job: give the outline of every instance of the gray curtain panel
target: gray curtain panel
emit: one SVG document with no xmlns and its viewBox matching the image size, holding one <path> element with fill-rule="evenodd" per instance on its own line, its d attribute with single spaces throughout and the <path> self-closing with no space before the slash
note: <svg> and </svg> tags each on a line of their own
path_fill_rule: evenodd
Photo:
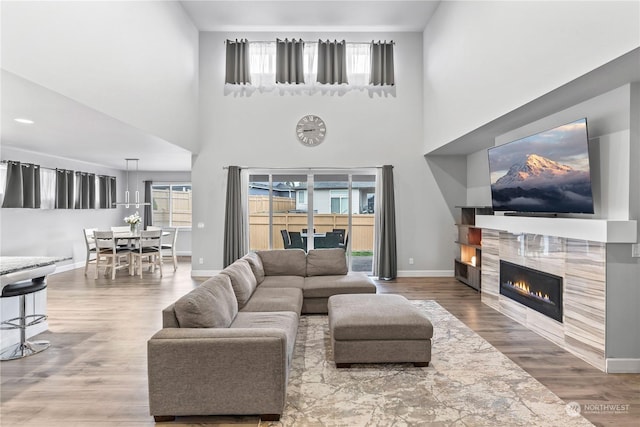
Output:
<svg viewBox="0 0 640 427">
<path fill-rule="evenodd" d="M 99 184 L 98 207 L 104 209 L 114 208 L 113 204 L 116 200 L 116 178 L 109 176 L 98 176 Z"/>
<path fill-rule="evenodd" d="M 56 169 L 56 192 L 55 209 L 73 209 L 75 204 L 74 201 L 74 171 L 61 169 Z"/>
<path fill-rule="evenodd" d="M 241 169 L 236 166 L 229 166 L 228 170 L 225 218 L 224 243 L 223 263 L 225 268 L 236 260 L 245 255 L 245 249 L 244 244 L 245 240 L 244 231 L 244 215 L 242 211 L 242 198 Z"/>
<path fill-rule="evenodd" d="M 108 177 L 109 187 L 109 197 L 108 201 L 107 208 L 116 208 L 115 204 L 117 200 L 116 181 L 116 177 L 110 177 L 112 176 Z"/>
<path fill-rule="evenodd" d="M 396 236 L 395 203 L 394 193 L 393 166 L 389 165 L 384 165 L 382 171 L 382 203 L 380 215 L 379 240 L 378 257 L 378 277 L 381 279 L 394 279 L 397 275 L 397 259 Z"/>
<path fill-rule="evenodd" d="M 90 203 L 90 190 L 89 174 L 85 172 L 75 172 L 76 180 L 75 203 L 74 205 L 75 209 L 89 209 Z"/>
<path fill-rule="evenodd" d="M 144 202 L 149 204 L 144 206 L 144 229 L 147 229 L 147 227 L 153 225 L 152 222 L 152 180 L 143 181 L 145 186 L 144 198 Z"/>
<path fill-rule="evenodd" d="M 5 193 L 4 199 L 2 205 L 3 208 L 40 208 L 41 193 L 40 192 L 40 166 L 32 164 L 22 164 L 16 161 L 7 161 L 7 169 Z"/>
<path fill-rule="evenodd" d="M 304 43 L 301 39 L 297 41 L 293 39 L 290 41 L 286 39 L 284 40 L 276 39 L 276 83 L 290 83 L 297 84 L 304 83 L 303 53 Z"/>
<path fill-rule="evenodd" d="M 250 72 L 249 45 L 248 40 L 244 39 L 239 41 L 236 39 L 235 41 L 229 40 L 226 41 L 226 66 L 225 83 L 232 84 L 251 84 Z"/>
<path fill-rule="evenodd" d="M 95 209 L 96 207 L 96 191 L 95 178 L 95 174 L 91 173 L 87 173 L 88 200 L 88 209 Z"/>
<path fill-rule="evenodd" d="M 386 43 L 386 42 L 371 43 L 371 64 L 370 85 L 395 85 L 394 74 L 393 42 Z"/>
<path fill-rule="evenodd" d="M 318 40 L 318 57 L 317 82 L 324 84 L 348 84 L 346 65 L 346 43 L 344 40 L 340 42 L 334 41 L 334 42 Z"/>
</svg>

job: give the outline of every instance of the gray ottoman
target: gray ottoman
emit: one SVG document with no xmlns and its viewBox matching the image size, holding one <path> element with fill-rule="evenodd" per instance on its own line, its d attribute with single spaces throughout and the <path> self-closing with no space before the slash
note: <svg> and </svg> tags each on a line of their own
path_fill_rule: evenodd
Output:
<svg viewBox="0 0 640 427">
<path fill-rule="evenodd" d="M 400 295 L 364 294 L 345 294 L 331 296 L 328 301 L 329 326 L 334 360 L 338 368 L 348 368 L 353 363 L 390 363 L 413 362 L 415 366 L 427 366 L 431 358 L 431 340 L 433 333 L 433 327 L 426 315 Z"/>
</svg>

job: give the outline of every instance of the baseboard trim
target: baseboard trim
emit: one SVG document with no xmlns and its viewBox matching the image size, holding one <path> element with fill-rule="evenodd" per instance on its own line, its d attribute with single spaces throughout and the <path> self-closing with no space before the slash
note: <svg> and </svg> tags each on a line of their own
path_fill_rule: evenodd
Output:
<svg viewBox="0 0 640 427">
<path fill-rule="evenodd" d="M 397 272 L 397 277 L 454 277 L 454 270 L 402 270 Z"/>
<path fill-rule="evenodd" d="M 624 358 L 606 358 L 606 373 L 640 373 L 640 359 Z"/>
<path fill-rule="evenodd" d="M 85 262 L 84 261 L 80 262 L 72 263 L 60 265 L 56 264 L 56 268 L 51 274 L 53 275 L 73 270 L 80 268 L 84 268 L 85 266 Z M 95 262 L 91 264 L 95 265 Z"/>
<path fill-rule="evenodd" d="M 194 270 L 192 269 L 191 273 L 191 277 L 212 277 L 218 274 L 222 270 Z"/>
</svg>

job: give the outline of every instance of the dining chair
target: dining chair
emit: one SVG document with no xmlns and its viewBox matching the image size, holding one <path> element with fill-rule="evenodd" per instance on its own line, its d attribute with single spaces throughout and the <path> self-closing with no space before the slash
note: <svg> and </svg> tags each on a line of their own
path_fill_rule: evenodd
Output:
<svg viewBox="0 0 640 427">
<path fill-rule="evenodd" d="M 142 277 L 142 258 L 151 256 L 152 264 L 152 271 L 154 271 L 156 265 L 160 269 L 160 277 L 163 277 L 162 270 L 162 246 L 161 242 L 162 230 L 145 230 L 140 232 L 137 248 L 131 252 L 132 258 L 132 262 L 135 268 L 137 267 L 139 276 Z"/>
<path fill-rule="evenodd" d="M 177 254 L 176 250 L 178 233 L 179 228 L 175 227 L 173 228 L 169 228 L 162 231 L 167 231 L 169 234 L 166 236 L 161 236 L 161 246 L 162 256 L 171 256 L 173 263 L 174 271 L 178 270 L 177 269 Z"/>
<path fill-rule="evenodd" d="M 289 236 L 289 232 L 285 229 L 282 229 L 280 230 L 283 241 L 284 247 L 286 249 L 290 248 L 291 244 L 291 241 Z"/>
<path fill-rule="evenodd" d="M 308 230 L 307 228 L 303 228 L 302 231 L 302 233 L 304 233 L 308 234 Z M 316 233 L 316 229 L 314 227 L 313 229 L 313 233 Z"/>
<path fill-rule="evenodd" d="M 306 247 L 304 243 L 304 239 L 301 237 L 301 233 L 299 232 L 289 232 L 290 241 L 290 245 L 287 249 L 293 248 L 297 248 L 306 250 Z"/>
<path fill-rule="evenodd" d="M 314 248 L 339 248 L 339 234 L 337 233 L 327 232 L 324 237 L 315 237 L 314 242 Z"/>
<path fill-rule="evenodd" d="M 89 263 L 94 261 L 97 259 L 91 257 L 96 255 L 96 246 L 93 235 L 97 228 L 83 228 L 83 233 L 85 241 L 86 249 L 86 259 L 84 275 L 87 276 Z"/>
<path fill-rule="evenodd" d="M 110 230 L 115 233 L 127 233 L 131 231 L 131 230 L 130 226 L 112 226 L 111 225 Z M 117 239 L 116 245 L 121 246 L 121 247 L 130 246 L 129 243 L 130 243 L 128 239 Z"/>
<path fill-rule="evenodd" d="M 116 244 L 116 239 L 114 239 L 114 231 L 101 231 L 95 230 L 93 233 L 96 249 L 96 266 L 95 279 L 98 279 L 98 272 L 101 261 L 105 260 L 105 275 L 109 267 L 111 267 L 111 276 L 112 280 L 115 279 L 116 264 L 122 255 L 129 255 L 131 251 L 128 247 L 121 247 Z"/>
<path fill-rule="evenodd" d="M 335 233 L 340 233 L 340 242 L 338 243 L 344 244 L 345 237 L 346 233 L 346 229 L 338 229 L 334 228 L 333 231 Z"/>
</svg>

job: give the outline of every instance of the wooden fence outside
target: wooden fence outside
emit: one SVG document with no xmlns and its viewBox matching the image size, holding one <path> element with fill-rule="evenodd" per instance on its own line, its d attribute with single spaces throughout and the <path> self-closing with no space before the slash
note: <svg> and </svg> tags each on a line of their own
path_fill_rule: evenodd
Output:
<svg viewBox="0 0 640 427">
<path fill-rule="evenodd" d="M 352 227 L 350 239 L 352 251 L 373 251 L 374 243 L 374 214 L 359 214 L 352 216 Z M 280 230 L 284 229 L 290 231 L 302 231 L 303 228 L 307 228 L 307 213 L 273 213 L 273 223 L 272 228 L 274 249 L 283 249 L 284 245 Z M 249 217 L 250 250 L 263 250 L 269 248 L 269 213 L 251 213 Z M 314 214 L 314 223 L 316 232 L 321 233 L 331 231 L 335 228 L 348 229 L 348 215 L 340 214 Z"/>
<path fill-rule="evenodd" d="M 173 222 L 172 226 L 177 227 L 190 227 L 192 224 L 192 191 L 187 192 L 173 192 L 172 196 L 173 198 Z M 169 226 L 169 190 L 161 190 L 155 189 L 153 192 L 153 213 L 154 225 L 161 226 Z"/>
<path fill-rule="evenodd" d="M 267 195 L 261 196 L 253 195 L 249 197 L 249 214 L 260 213 L 269 213 L 269 196 Z M 296 203 L 294 198 L 280 197 L 275 196 L 273 199 L 273 212 L 287 212 L 296 209 Z"/>
</svg>

